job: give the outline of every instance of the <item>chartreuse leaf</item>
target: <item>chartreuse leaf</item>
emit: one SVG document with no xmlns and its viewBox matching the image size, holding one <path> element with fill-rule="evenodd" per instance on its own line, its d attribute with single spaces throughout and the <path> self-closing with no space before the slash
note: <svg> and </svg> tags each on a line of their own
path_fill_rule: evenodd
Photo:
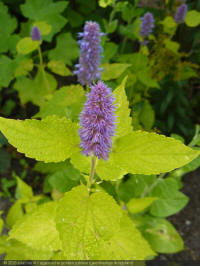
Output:
<svg viewBox="0 0 200 266">
<path fill-rule="evenodd" d="M 5 242 L 5 251 L 6 255 L 4 259 L 7 260 L 46 260 L 50 260 L 53 254 L 53 252 L 52 251 L 48 251 L 40 250 L 33 249 L 16 240 L 12 239 L 10 240 Z"/>
<path fill-rule="evenodd" d="M 33 197 L 33 193 L 32 188 L 28 185 L 22 180 L 18 177 L 16 177 L 17 179 L 17 193 L 19 197 L 19 198 L 26 199 L 31 199 Z"/>
<path fill-rule="evenodd" d="M 61 238 L 63 250 L 63 254 L 67 260 L 87 260 L 110 259 L 122 259 L 126 260 L 131 259 L 144 259 L 149 255 L 154 255 L 154 253 L 146 242 L 142 237 L 128 217 L 123 218 L 123 212 L 111 196 L 110 196 L 104 192 L 100 192 L 89 195 L 86 187 L 80 186 L 65 194 L 65 195 L 59 202 L 56 217 L 56 226 Z M 128 231 L 133 233 L 129 234 L 128 235 Z"/>
<path fill-rule="evenodd" d="M 151 245 L 151 246 L 156 252 L 165 253 L 175 253 L 181 251 L 184 247 L 183 240 L 174 227 L 170 222 L 164 219 L 160 218 L 154 218 L 150 216 L 146 216 L 141 218 L 144 220 L 140 228 L 143 234 L 148 241 Z"/>
<path fill-rule="evenodd" d="M 72 33 L 63 33 L 57 37 L 57 41 L 56 48 L 52 49 L 49 53 L 48 55 L 50 60 L 59 61 L 61 61 L 68 65 L 70 65 L 72 64 L 72 60 L 76 60 L 74 59 L 78 58 L 79 52 L 78 44 L 77 43 L 73 38 L 71 34 Z"/>
<path fill-rule="evenodd" d="M 61 118 L 54 116 L 50 116 L 45 119 L 40 121 L 38 120 L 30 120 L 28 119 L 23 121 L 10 119 L 0 118 L 0 129 L 7 138 L 10 143 L 17 148 L 19 152 L 25 153 L 27 157 L 35 158 L 37 160 L 47 162 L 56 162 L 63 161 L 70 157 L 72 153 L 78 151 L 78 146 L 77 125 L 73 124 L 70 120 L 65 117 Z"/>
<path fill-rule="evenodd" d="M 43 38 L 44 40 L 51 41 L 52 38 L 54 34 L 59 32 L 67 22 L 67 19 L 60 15 L 60 13 L 64 11 L 66 9 L 67 5 L 67 1 L 60 1 L 54 2 L 51 0 L 26 0 L 25 4 L 20 5 L 22 13 L 25 17 L 31 19 L 29 20 L 39 22 L 44 21 L 48 24 L 51 25 L 51 31 L 48 35 Z"/>
<path fill-rule="evenodd" d="M 113 155 L 115 163 L 120 167 L 130 173 L 137 174 L 157 174 L 170 171 L 174 169 L 182 166 L 188 163 L 198 156 L 199 152 L 188 147 L 183 144 L 179 141 L 172 138 L 167 137 L 153 133 L 144 132 L 140 131 L 135 131 L 130 134 L 116 140 L 115 146 L 113 150 Z"/>
<path fill-rule="evenodd" d="M 143 198 L 133 198 L 128 202 L 126 206 L 127 206 L 128 210 L 132 213 L 138 213 L 142 211 L 151 205 L 153 201 L 154 202 L 157 198 L 155 197 L 147 197 Z"/>
<path fill-rule="evenodd" d="M 28 74 L 28 72 L 32 71 L 34 65 L 33 64 L 33 60 L 31 59 L 25 59 L 21 61 L 15 70 L 15 74 L 14 72 L 15 77 L 24 76 Z"/>
<path fill-rule="evenodd" d="M 46 102 L 46 98 L 47 98 L 53 93 L 57 86 L 57 82 L 53 75 L 49 74 L 50 73 L 45 72 L 45 77 L 41 70 L 39 70 L 34 80 L 31 79 L 26 77 L 19 77 L 14 85 L 14 88 L 18 91 L 21 103 L 24 104 L 30 101 L 37 105 L 41 106 Z"/>
<path fill-rule="evenodd" d="M 13 33 L 17 26 L 17 22 L 16 18 L 10 16 L 8 12 L 8 7 L 2 3 L 4 2 L 2 0 L 0 3 L 0 25 L 4 25 L 1 27 L 0 28 L 0 40 L 1 38 L 0 47 L 0 53 L 7 52 L 9 48 L 9 46 L 8 44 L 13 42 L 15 40 L 16 36 L 17 35 L 10 35 Z"/>
<path fill-rule="evenodd" d="M 102 80 L 106 80 L 105 81 L 109 80 L 116 79 L 121 76 L 121 75 L 127 68 L 131 66 L 131 64 L 124 64 L 118 63 L 115 63 L 111 64 L 102 64 L 103 71 L 101 76 Z"/>
<path fill-rule="evenodd" d="M 34 26 L 38 27 L 42 36 L 45 35 L 47 35 L 51 32 L 52 26 L 47 23 L 45 22 L 47 21 L 38 21 L 36 22 L 35 22 L 33 26 Z"/>
<path fill-rule="evenodd" d="M 68 76 L 72 74 L 71 72 L 65 65 L 62 61 L 49 61 L 47 65 L 50 70 L 54 73 L 62 76 Z"/>
<path fill-rule="evenodd" d="M 40 43 L 39 41 L 34 41 L 30 38 L 32 37 L 26 37 L 22 39 L 17 43 L 17 51 L 19 54 L 23 54 L 25 55 L 30 53 L 37 49 L 39 47 Z"/>
<path fill-rule="evenodd" d="M 192 11 L 188 11 L 185 18 L 185 22 L 187 26 L 191 27 L 195 27 L 199 25 L 200 23 L 200 12 L 199 12 L 195 10 L 190 10 Z"/>
<path fill-rule="evenodd" d="M 33 249 L 47 251 L 54 251 L 61 249 L 61 244 L 58 233 L 56 229 L 56 225 L 54 220 L 56 212 L 57 202 L 50 202 L 38 206 L 37 210 L 26 215 L 15 224 L 11 230 L 9 234 L 9 239 L 14 239 L 19 241 Z"/>
<path fill-rule="evenodd" d="M 99 0 L 98 3 L 99 1 L 99 6 L 104 8 L 110 5 L 113 5 L 115 2 L 115 0 Z"/>
<path fill-rule="evenodd" d="M 15 66 L 15 61 L 6 56 L 2 55 L 0 57 L 0 86 L 8 87 L 8 86 L 12 79 L 13 78 L 16 65 Z"/>
<path fill-rule="evenodd" d="M 71 85 L 69 86 L 62 87 L 62 88 L 55 92 L 54 96 L 40 108 L 40 112 L 35 116 L 38 117 L 44 118 L 46 117 L 54 114 L 61 117 L 67 117 L 73 120 L 78 120 L 79 116 L 79 114 L 82 110 L 83 104 L 85 101 L 85 94 L 83 89 L 82 86 L 78 85 Z"/>
<path fill-rule="evenodd" d="M 121 84 L 114 90 L 115 103 L 116 107 L 115 116 L 116 114 L 116 137 L 121 137 L 128 134 L 132 132 L 132 127 L 131 125 L 132 121 L 130 115 L 129 102 L 128 102 L 125 90 L 126 80 L 127 82 L 127 75 L 123 80 Z"/>
<path fill-rule="evenodd" d="M 6 217 L 6 223 L 10 228 L 20 219 L 24 216 L 24 211 L 23 213 L 22 205 L 20 200 L 17 200 L 11 207 L 8 212 L 7 216 Z"/>
</svg>

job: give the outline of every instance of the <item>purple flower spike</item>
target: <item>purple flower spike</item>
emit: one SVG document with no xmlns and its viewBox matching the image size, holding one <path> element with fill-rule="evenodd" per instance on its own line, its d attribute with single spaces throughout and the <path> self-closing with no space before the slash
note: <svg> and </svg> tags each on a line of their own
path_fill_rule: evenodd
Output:
<svg viewBox="0 0 200 266">
<path fill-rule="evenodd" d="M 31 37 L 33 41 L 41 41 L 41 34 L 39 28 L 36 26 L 35 25 L 32 29 L 31 33 Z"/>
<path fill-rule="evenodd" d="M 154 19 L 153 15 L 149 12 L 148 12 L 146 13 L 145 13 L 144 17 L 141 18 L 142 23 L 141 24 L 140 35 L 143 37 L 148 37 L 149 35 L 152 31 L 154 27 Z"/>
<path fill-rule="evenodd" d="M 180 23 L 184 22 L 185 16 L 187 12 L 188 9 L 186 4 L 183 3 L 183 4 L 178 7 L 174 18 L 175 22 Z"/>
<path fill-rule="evenodd" d="M 115 135 L 115 118 L 114 111 L 115 113 L 114 97 L 110 88 L 107 87 L 102 81 L 98 81 L 98 83 L 91 88 L 91 92 L 87 94 L 87 100 L 84 106 L 84 108 L 80 116 L 80 122 L 81 128 L 79 131 L 81 142 L 80 146 L 82 149 L 83 154 L 92 156 L 93 155 L 99 158 L 106 160 L 108 159 L 108 155 L 112 146 L 112 141 L 111 137 Z"/>
<path fill-rule="evenodd" d="M 83 33 L 79 33 L 78 35 L 80 39 L 82 40 L 78 41 L 80 47 L 80 51 L 79 64 L 75 65 L 76 70 L 73 73 L 78 75 L 78 81 L 83 85 L 91 85 L 93 81 L 94 81 L 100 77 L 100 72 L 101 70 L 99 68 L 101 56 L 100 55 L 102 48 L 100 44 L 100 39 L 102 35 L 100 32 L 100 28 L 98 24 L 95 22 L 89 21 L 85 23 L 85 24 Z"/>
</svg>

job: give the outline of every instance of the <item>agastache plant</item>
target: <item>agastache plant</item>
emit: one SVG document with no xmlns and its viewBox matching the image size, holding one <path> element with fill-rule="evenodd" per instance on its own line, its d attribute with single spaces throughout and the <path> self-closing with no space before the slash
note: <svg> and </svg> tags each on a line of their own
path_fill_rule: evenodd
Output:
<svg viewBox="0 0 200 266">
<path fill-rule="evenodd" d="M 31 33 L 31 37 L 33 41 L 41 41 L 41 35 L 40 31 L 38 27 L 34 26 L 32 29 Z"/>
<path fill-rule="evenodd" d="M 148 37 L 151 32 L 152 34 L 152 31 L 154 27 L 154 20 L 155 22 L 153 15 L 149 12 L 147 12 L 142 18 L 141 16 L 141 21 L 142 21 L 141 25 L 140 34 L 142 37 Z"/>
<path fill-rule="evenodd" d="M 99 68 L 101 56 L 100 54 L 102 50 L 102 48 L 100 44 L 100 37 L 105 34 L 101 33 L 100 32 L 100 28 L 97 22 L 88 21 L 85 24 L 83 33 L 79 33 L 79 37 L 82 39 L 78 41 L 80 46 L 80 51 L 79 64 L 75 65 L 76 70 L 73 73 L 78 75 L 78 81 L 83 85 L 87 85 L 87 86 L 91 85 L 93 81 L 100 78 L 100 74 L 101 68 Z"/>
<path fill-rule="evenodd" d="M 81 130 L 80 128 L 79 133 L 81 140 L 80 148 L 81 146 L 82 152 L 87 156 L 91 155 L 92 156 L 98 157 L 98 159 L 108 160 L 108 155 L 112 146 L 112 141 L 111 137 L 115 135 L 115 118 L 114 114 L 115 108 L 114 101 L 114 97 L 110 88 L 107 87 L 102 81 L 98 81 L 98 83 L 93 86 L 90 93 L 87 94 L 87 100 L 85 104 L 84 108 L 80 116 L 80 120 Z"/>
<path fill-rule="evenodd" d="M 183 3 L 183 4 L 178 7 L 174 18 L 175 22 L 179 23 L 183 23 L 185 18 L 185 16 L 187 12 L 187 5 Z"/>
</svg>

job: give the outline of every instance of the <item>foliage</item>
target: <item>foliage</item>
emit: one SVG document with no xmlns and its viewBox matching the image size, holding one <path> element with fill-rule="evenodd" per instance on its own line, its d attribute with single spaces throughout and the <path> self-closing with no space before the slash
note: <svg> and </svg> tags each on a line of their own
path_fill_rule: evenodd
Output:
<svg viewBox="0 0 200 266">
<path fill-rule="evenodd" d="M 184 209 L 189 200 L 182 191 L 182 176 L 200 167 L 200 136 L 198 114 L 198 101 L 200 94 L 198 90 L 199 52 L 199 35 L 195 28 L 200 25 L 200 11 L 189 8 L 183 23 L 176 23 L 174 17 L 176 5 L 173 1 L 165 1 L 164 8 L 161 13 L 155 8 L 147 8 L 140 5 L 140 1 L 95 0 L 87 1 L 82 0 L 70 1 L 44 0 L 26 0 L 19 5 L 9 1 L 0 4 L 1 41 L 0 48 L 0 98 L 1 106 L 0 129 L 3 135 L 0 136 L 0 162 L 1 186 L 0 197 L 8 197 L 13 203 L 6 215 L 0 211 L 0 254 L 5 254 L 5 260 L 142 260 L 151 259 L 159 253 L 175 253 L 184 249 L 184 243 L 177 230 L 166 218 Z M 82 31 L 83 23 L 89 20 L 98 20 L 102 32 L 106 33 L 102 38 L 103 53 L 101 78 L 114 92 L 116 111 L 116 133 L 114 137 L 112 150 L 107 161 L 97 160 L 94 178 L 90 184 L 91 158 L 83 155 L 80 150 L 79 127 L 79 115 L 83 108 L 89 88 L 79 85 L 73 72 L 79 53 L 77 33 Z M 149 36 L 140 36 L 141 18 L 147 12 L 152 12 L 155 19 L 155 28 Z M 32 41 L 30 34 L 32 26 L 37 26 L 41 33 L 42 41 Z M 23 170 L 16 176 L 15 169 L 11 170 L 17 161 Z M 32 170 L 33 161 L 25 161 L 20 153 L 38 161 Z M 40 195 L 34 187 L 40 180 L 44 180 L 39 185 Z M 8 237 L 4 232 L 3 227 L 9 228 Z M 34 180 L 32 184 L 30 171 L 34 172 Z M 17 151 L 9 145 L 16 147 Z"/>
</svg>

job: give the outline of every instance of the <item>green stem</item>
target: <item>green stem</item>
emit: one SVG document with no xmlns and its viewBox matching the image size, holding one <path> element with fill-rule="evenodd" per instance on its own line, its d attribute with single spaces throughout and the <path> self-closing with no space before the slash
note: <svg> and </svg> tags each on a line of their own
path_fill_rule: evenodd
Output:
<svg viewBox="0 0 200 266">
<path fill-rule="evenodd" d="M 166 173 L 162 173 L 164 174 L 160 174 L 160 176 L 155 180 L 151 186 L 147 187 L 147 190 L 146 188 L 141 196 L 141 198 L 142 198 L 148 195 L 151 191 L 159 182 L 159 181 L 163 179 Z"/>
<path fill-rule="evenodd" d="M 94 157 L 93 155 L 91 158 L 91 169 L 89 178 L 87 186 L 88 188 L 89 191 L 90 189 L 90 188 L 93 182 L 93 178 L 95 173 L 96 159 L 95 155 Z"/>
<path fill-rule="evenodd" d="M 39 44 L 38 49 L 38 51 L 40 63 L 40 66 L 42 71 L 43 77 L 45 84 L 46 87 L 49 93 L 51 93 L 50 87 L 49 86 L 49 82 L 48 82 L 44 68 L 44 66 L 42 54 L 41 49 Z"/>
</svg>

